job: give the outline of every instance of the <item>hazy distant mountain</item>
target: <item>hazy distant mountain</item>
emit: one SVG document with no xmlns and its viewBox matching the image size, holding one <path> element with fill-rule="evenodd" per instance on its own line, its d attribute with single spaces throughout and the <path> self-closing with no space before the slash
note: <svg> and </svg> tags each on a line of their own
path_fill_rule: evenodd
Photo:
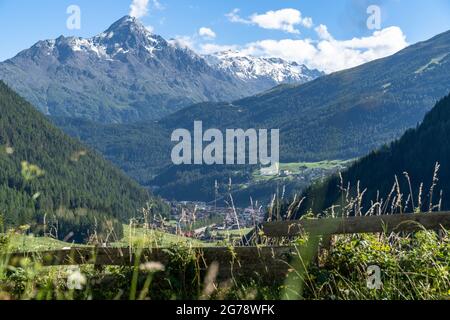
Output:
<svg viewBox="0 0 450 320">
<path fill-rule="evenodd" d="M 236 51 L 225 51 L 203 56 L 210 65 L 228 73 L 235 77 L 253 85 L 262 91 L 280 84 L 301 84 L 315 79 L 325 74 L 321 71 L 308 69 L 305 65 L 301 65 L 296 62 L 287 61 L 279 58 L 267 58 L 248 56 Z"/>
</svg>

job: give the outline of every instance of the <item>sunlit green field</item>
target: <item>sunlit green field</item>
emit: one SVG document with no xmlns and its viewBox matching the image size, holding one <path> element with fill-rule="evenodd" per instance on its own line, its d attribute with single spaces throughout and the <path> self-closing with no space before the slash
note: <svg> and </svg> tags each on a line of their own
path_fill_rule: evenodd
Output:
<svg viewBox="0 0 450 320">
<path fill-rule="evenodd" d="M 52 238 L 46 237 L 36 237 L 33 235 L 29 235 L 11 234 L 9 241 L 9 246 L 8 244 L 9 251 L 16 252 L 44 251 L 49 250 L 55 250 L 73 246 L 73 244 L 60 241 Z"/>
<path fill-rule="evenodd" d="M 146 230 L 142 228 L 132 228 L 128 225 L 124 225 L 124 237 L 121 239 L 110 243 L 110 246 L 115 247 L 166 247 L 174 245 L 194 246 L 199 247 L 204 245 L 204 243 L 198 240 L 179 236 L 155 230 Z M 53 250 L 61 249 L 71 247 L 85 247 L 88 245 L 69 243 L 46 237 L 37 237 L 33 235 L 17 234 L 10 234 L 8 246 L 8 251 L 13 252 L 31 252 Z"/>
<path fill-rule="evenodd" d="M 214 231 L 213 234 L 217 236 L 222 236 L 226 238 L 233 237 L 240 237 L 240 238 L 249 233 L 252 229 L 253 228 L 242 228 L 244 229 L 236 230 L 226 230 Z"/>
<path fill-rule="evenodd" d="M 280 171 L 289 171 L 291 174 L 296 175 L 301 174 L 302 171 L 308 169 L 317 169 L 330 170 L 334 169 L 338 167 L 347 167 L 354 160 L 324 160 L 326 161 L 314 162 L 304 162 L 284 163 L 280 163 Z M 266 181 L 274 179 L 279 179 L 279 176 L 262 176 L 259 169 L 253 172 L 253 179 L 256 181 Z M 291 179 L 289 177 L 282 179 Z"/>
<path fill-rule="evenodd" d="M 324 160 L 326 161 L 314 162 L 310 162 L 288 163 L 281 163 L 280 166 L 280 170 L 288 170 L 292 172 L 293 173 L 298 173 L 300 172 L 299 168 L 304 167 L 310 169 L 322 168 L 323 169 L 332 169 L 338 166 L 345 166 L 349 164 L 352 160 Z"/>
<path fill-rule="evenodd" d="M 156 230 L 140 228 L 133 228 L 128 225 L 124 225 L 124 238 L 111 244 L 112 246 L 119 247 L 141 246 L 148 247 L 165 247 L 175 245 L 204 246 L 204 245 L 201 241 L 194 239 L 183 237 L 168 233 Z"/>
<path fill-rule="evenodd" d="M 213 239 L 218 238 L 223 239 L 219 241 L 203 242 L 199 240 L 180 236 L 156 230 L 137 228 L 132 228 L 128 225 L 124 225 L 124 238 L 108 244 L 113 247 L 152 247 L 156 248 L 173 246 L 175 245 L 196 247 L 222 245 L 226 242 L 230 242 L 238 240 L 251 231 L 251 228 L 246 228 L 239 230 L 224 230 L 212 232 Z M 60 241 L 49 237 L 37 237 L 33 235 L 11 234 L 9 239 L 8 251 L 13 252 L 31 252 L 52 250 L 56 250 L 71 247 L 84 247 L 89 246 Z"/>
</svg>

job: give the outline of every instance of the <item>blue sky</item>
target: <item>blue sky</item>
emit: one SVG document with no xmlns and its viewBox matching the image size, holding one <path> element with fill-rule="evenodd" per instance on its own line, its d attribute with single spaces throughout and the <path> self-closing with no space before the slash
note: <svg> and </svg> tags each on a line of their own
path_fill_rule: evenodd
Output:
<svg viewBox="0 0 450 320">
<path fill-rule="evenodd" d="M 450 30 L 450 0 L 375 0 L 371 1 L 359 0 L 201 0 L 133 0 L 144 4 L 148 1 L 146 12 L 137 13 L 142 22 L 167 39 L 176 38 L 197 50 L 208 52 L 214 49 L 230 48 L 242 50 L 258 55 L 276 55 L 293 60 L 298 60 L 332 71 L 370 60 L 402 48 L 407 43 L 411 44 L 431 37 L 444 31 Z M 103 31 L 116 20 L 130 12 L 131 0 L 0 0 L 0 61 L 10 58 L 20 51 L 29 47 L 39 40 L 55 38 L 60 35 L 90 37 Z M 81 10 L 81 30 L 70 30 L 65 26 L 68 16 L 66 12 L 68 5 L 78 5 Z M 377 30 L 369 30 L 365 24 L 369 16 L 366 11 L 368 6 L 374 4 L 381 8 L 381 28 Z M 339 63 L 330 61 L 334 53 L 344 52 Z M 318 26 L 325 26 L 326 33 L 318 33 Z M 301 22 L 295 21 L 296 11 L 300 16 Z M 376 48 L 369 43 L 381 42 Z M 383 33 L 373 39 L 374 32 Z M 387 51 L 380 48 L 391 46 Z M 310 53 L 299 54 L 299 50 Z"/>
</svg>

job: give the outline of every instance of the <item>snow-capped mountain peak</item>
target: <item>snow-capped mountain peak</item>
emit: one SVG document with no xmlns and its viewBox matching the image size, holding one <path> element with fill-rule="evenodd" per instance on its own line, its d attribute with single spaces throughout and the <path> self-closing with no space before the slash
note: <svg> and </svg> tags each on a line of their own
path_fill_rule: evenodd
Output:
<svg viewBox="0 0 450 320">
<path fill-rule="evenodd" d="M 41 41 L 0 65 L 0 73 L 5 81 L 45 113 L 63 117 L 78 117 L 83 116 L 90 120 L 104 122 L 126 122 L 157 119 L 192 104 L 208 101 L 230 101 L 253 95 L 269 89 L 281 83 L 302 83 L 315 77 L 304 71 L 302 66 L 277 59 L 247 57 L 237 52 L 229 52 L 206 57 L 210 62 L 194 51 L 176 41 L 168 41 L 148 30 L 139 20 L 126 16 L 114 23 L 103 32 L 90 38 L 70 37 L 61 36 L 57 39 Z"/>
<path fill-rule="evenodd" d="M 72 53 L 91 55 L 107 60 L 115 60 L 122 55 L 131 53 L 136 54 L 143 52 L 152 56 L 158 51 L 170 46 L 163 38 L 153 33 L 144 26 L 136 19 L 130 16 L 126 16 L 113 24 L 105 31 L 91 38 L 69 37 L 61 36 L 54 40 L 39 41 L 34 47 L 33 53 L 40 55 L 42 54 L 50 56 L 56 53 L 66 55 Z"/>
<path fill-rule="evenodd" d="M 229 50 L 204 56 L 209 64 L 245 81 L 253 81 L 258 80 L 273 81 L 275 85 L 285 83 L 302 83 L 310 81 L 324 74 L 317 70 L 312 70 L 303 65 L 301 65 L 296 62 L 287 61 L 280 58 L 270 58 L 250 56 L 244 54 L 238 51 Z"/>
</svg>

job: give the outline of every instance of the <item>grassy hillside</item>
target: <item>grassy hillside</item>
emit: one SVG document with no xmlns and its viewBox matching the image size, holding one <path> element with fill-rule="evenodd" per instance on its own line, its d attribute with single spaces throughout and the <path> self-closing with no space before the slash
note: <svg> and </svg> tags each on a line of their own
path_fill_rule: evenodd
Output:
<svg viewBox="0 0 450 320">
<path fill-rule="evenodd" d="M 43 225 L 44 215 L 47 222 L 58 220 L 60 232 L 59 237 L 65 237 L 71 231 L 77 232 L 86 236 L 87 230 L 94 231 L 94 217 L 98 219 L 99 229 L 103 219 L 125 220 L 136 215 L 137 209 L 142 207 L 149 196 L 147 192 L 97 154 L 55 128 L 44 116 L 0 81 L 0 168 L 0 211 L 4 216 L 5 227 L 10 227 L 38 222 Z"/>
<path fill-rule="evenodd" d="M 123 300 L 128 299 L 157 300 L 189 299 L 238 300 L 265 300 L 288 299 L 315 300 L 435 300 L 450 299 L 450 278 L 448 273 L 450 244 L 448 232 L 444 232 L 442 237 L 431 231 L 423 231 L 404 237 L 392 234 L 370 235 L 352 235 L 335 237 L 332 248 L 328 251 L 320 250 L 317 258 L 312 258 L 306 253 L 311 246 L 305 237 L 291 243 L 297 252 L 289 261 L 286 256 L 286 277 L 280 275 L 275 279 L 271 279 L 264 275 L 250 273 L 240 276 L 238 268 L 228 281 L 217 278 L 217 271 L 211 279 L 210 272 L 205 275 L 202 257 L 192 251 L 189 243 L 178 243 L 164 250 L 170 255 L 170 259 L 163 264 L 154 261 L 135 267 L 106 267 L 99 270 L 91 266 L 42 268 L 39 260 L 35 263 L 28 260 L 21 268 L 9 268 L 0 259 L 0 299 L 25 300 Z M 382 288 L 375 290 L 368 286 L 368 266 L 378 266 L 382 273 Z M 246 265 L 236 256 L 235 266 L 241 263 L 244 268 L 254 268 L 258 264 L 267 263 L 267 259 L 255 253 L 254 264 Z M 79 285 L 76 291 L 69 285 L 75 282 Z M 209 282 L 216 284 L 207 290 Z"/>
<path fill-rule="evenodd" d="M 175 246 L 186 246 L 201 247 L 205 245 L 205 244 L 198 240 L 168 233 L 158 230 L 154 230 L 141 228 L 131 227 L 128 225 L 124 225 L 124 234 L 123 238 L 113 243 L 112 246 L 121 247 L 126 247 L 157 248 Z"/>
</svg>

